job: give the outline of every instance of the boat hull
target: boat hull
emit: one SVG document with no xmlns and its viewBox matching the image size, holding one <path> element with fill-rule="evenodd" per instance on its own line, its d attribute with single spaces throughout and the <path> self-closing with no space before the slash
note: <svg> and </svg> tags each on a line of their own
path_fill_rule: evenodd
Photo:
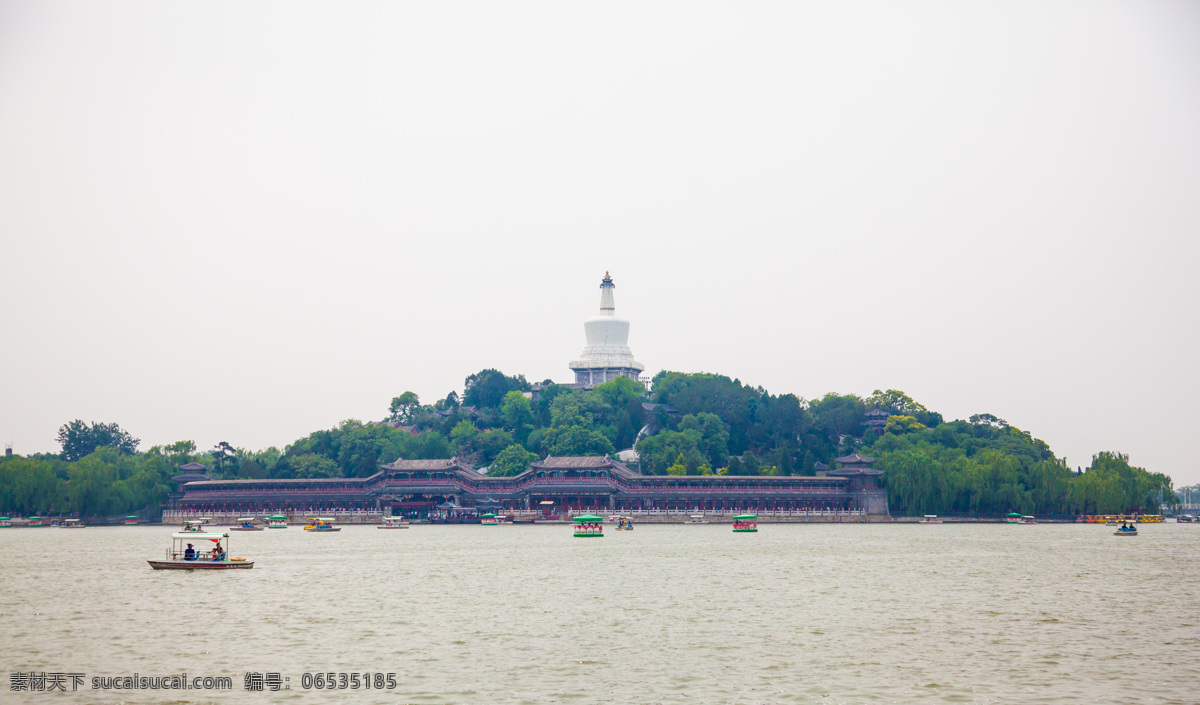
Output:
<svg viewBox="0 0 1200 705">
<path fill-rule="evenodd" d="M 407 529 L 410 527 L 406 525 L 402 526 L 385 526 L 381 525 L 376 527 L 378 529 Z"/>
<path fill-rule="evenodd" d="M 247 528 L 245 527 L 230 527 L 228 531 L 260 531 L 265 530 L 261 527 Z"/>
<path fill-rule="evenodd" d="M 316 529 L 312 528 L 305 527 L 305 531 L 312 533 L 324 533 L 337 532 L 342 530 L 340 528 Z"/>
<path fill-rule="evenodd" d="M 1114 532 L 1114 536 L 1137 536 L 1139 532 L 1133 531 L 1127 531 L 1123 532 L 1121 531 Z"/>
<path fill-rule="evenodd" d="M 735 533 L 755 533 L 759 530 L 755 529 L 733 529 L 732 531 Z"/>
<path fill-rule="evenodd" d="M 236 561 L 201 561 L 148 560 L 149 565 L 156 570 L 172 569 L 193 570 L 251 569 L 254 564 L 254 560 Z"/>
</svg>

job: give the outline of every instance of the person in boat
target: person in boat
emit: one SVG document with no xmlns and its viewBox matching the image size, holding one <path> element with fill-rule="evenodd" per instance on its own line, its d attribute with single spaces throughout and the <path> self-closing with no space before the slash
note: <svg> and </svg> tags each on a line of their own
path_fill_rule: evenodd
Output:
<svg viewBox="0 0 1200 705">
<path fill-rule="evenodd" d="M 212 560 L 214 562 L 223 560 L 224 554 L 221 546 L 218 543 L 214 548 L 212 552 Z"/>
<path fill-rule="evenodd" d="M 191 561 L 196 559 L 196 552 L 192 544 L 188 543 L 185 551 L 184 552 L 184 561 Z"/>
</svg>

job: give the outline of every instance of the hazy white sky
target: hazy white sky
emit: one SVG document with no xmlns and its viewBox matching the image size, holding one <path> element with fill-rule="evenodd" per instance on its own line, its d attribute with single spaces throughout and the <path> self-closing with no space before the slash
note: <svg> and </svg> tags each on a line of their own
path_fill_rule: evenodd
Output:
<svg viewBox="0 0 1200 705">
<path fill-rule="evenodd" d="M 630 345 L 648 370 L 712 371 L 805 397 L 897 387 L 951 419 L 989 411 L 1045 440 L 1075 467 L 1099 450 L 1117 450 L 1183 484 L 1200 480 L 1194 449 L 1200 332 L 1200 2 L 732 2 L 67 2 L 3 0 L 0 11 L 0 435 L 20 453 L 57 450 L 56 429 L 70 419 L 119 422 L 148 446 L 183 439 L 253 448 L 278 445 L 346 418 L 380 419 L 391 397 L 409 389 L 432 403 L 482 367 L 569 382 L 605 269 L 615 276 L 618 313 L 632 320 Z"/>
</svg>

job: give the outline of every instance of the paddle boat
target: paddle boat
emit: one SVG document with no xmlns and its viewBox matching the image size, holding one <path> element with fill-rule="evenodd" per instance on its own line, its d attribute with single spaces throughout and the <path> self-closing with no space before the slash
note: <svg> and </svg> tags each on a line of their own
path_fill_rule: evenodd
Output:
<svg viewBox="0 0 1200 705">
<path fill-rule="evenodd" d="M 340 531 L 342 528 L 333 526 L 334 518 L 317 517 L 308 519 L 308 524 L 303 529 L 310 532 L 333 532 Z"/>
<path fill-rule="evenodd" d="M 284 529 L 288 528 L 287 517 L 283 515 L 274 515 L 267 517 L 266 524 L 266 529 Z"/>
<path fill-rule="evenodd" d="M 743 515 L 738 515 L 733 517 L 733 532 L 748 533 L 757 532 L 757 516 L 754 514 L 747 514 Z"/>
<path fill-rule="evenodd" d="M 32 516 L 27 519 L 26 526 L 31 527 L 43 527 L 46 525 L 44 519 L 39 516 Z"/>
<path fill-rule="evenodd" d="M 1187 514 L 1177 515 L 1176 520 L 1177 523 L 1195 523 L 1195 516 Z M 4 518 L 0 518 L 0 522 L 3 522 Z"/>
<path fill-rule="evenodd" d="M 1138 523 L 1163 523 L 1163 515 L 1148 515 L 1144 514 L 1140 515 L 1136 519 Z"/>
<path fill-rule="evenodd" d="M 256 525 L 254 517 L 243 517 L 238 519 L 238 526 L 230 527 L 230 531 L 260 531 L 264 530 L 264 527 Z"/>
<path fill-rule="evenodd" d="M 1030 515 L 1023 515 L 1020 519 L 1018 523 L 1025 525 L 1032 525 L 1038 523 L 1034 517 Z"/>
<path fill-rule="evenodd" d="M 377 526 L 376 529 L 406 529 L 411 525 L 401 517 L 386 517 L 383 524 Z"/>
<path fill-rule="evenodd" d="M 617 526 L 615 527 L 617 531 L 618 530 L 630 531 L 634 529 L 633 523 L 631 518 L 622 516 L 618 518 Z"/>
<path fill-rule="evenodd" d="M 163 560 L 147 560 L 151 567 L 157 570 L 166 569 L 201 570 L 224 569 L 248 569 L 253 567 L 255 561 L 240 557 L 229 558 L 228 553 L 228 533 L 202 532 L 179 532 L 172 534 L 172 545 Z M 203 543 L 199 549 L 195 548 L 191 542 Z"/>
<path fill-rule="evenodd" d="M 1137 528 L 1134 524 L 1130 523 L 1128 524 L 1122 524 L 1114 533 L 1114 535 L 1121 536 L 1135 536 L 1139 533 Z"/>
<path fill-rule="evenodd" d="M 128 526 L 133 525 L 139 525 L 139 518 L 135 515 L 125 516 L 123 524 Z"/>
<path fill-rule="evenodd" d="M 936 515 L 924 515 L 922 519 L 917 523 L 924 524 L 941 524 L 944 522 Z"/>
<path fill-rule="evenodd" d="M 73 519 L 69 518 L 67 519 L 63 519 L 61 523 L 59 524 L 59 528 L 85 528 L 85 525 L 81 523 L 80 519 Z"/>
<path fill-rule="evenodd" d="M 582 538 L 585 537 L 603 537 L 603 517 L 588 514 L 575 516 L 573 520 L 574 526 L 574 536 Z"/>
<path fill-rule="evenodd" d="M 703 514 L 694 514 L 689 516 L 688 524 L 706 524 L 710 522 L 706 521 Z"/>
<path fill-rule="evenodd" d="M 491 513 L 481 515 L 480 522 L 483 526 L 484 525 L 492 526 L 499 525 L 500 521 L 496 515 Z"/>
<path fill-rule="evenodd" d="M 1009 512 L 1005 518 L 1004 523 L 1015 524 L 1021 523 L 1022 514 L 1015 512 Z"/>
<path fill-rule="evenodd" d="M 10 517 L 0 517 L 0 528 L 12 528 L 12 521 Z"/>
<path fill-rule="evenodd" d="M 184 520 L 182 524 L 181 532 L 196 533 L 204 532 L 205 519 L 190 519 L 188 520 Z"/>
</svg>

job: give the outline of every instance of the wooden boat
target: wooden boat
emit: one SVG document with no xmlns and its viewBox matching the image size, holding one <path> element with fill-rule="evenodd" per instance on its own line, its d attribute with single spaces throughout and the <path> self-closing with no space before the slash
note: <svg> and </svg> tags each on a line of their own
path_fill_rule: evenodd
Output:
<svg viewBox="0 0 1200 705">
<path fill-rule="evenodd" d="M 574 536 L 579 538 L 592 537 L 603 537 L 603 517 L 588 514 L 577 516 L 573 518 L 574 528 Z"/>
<path fill-rule="evenodd" d="M 376 529 L 407 529 L 411 525 L 400 517 L 386 517 L 383 524 L 377 526 Z"/>
<path fill-rule="evenodd" d="M 288 528 L 287 517 L 283 515 L 273 515 L 267 518 L 266 523 L 266 529 L 284 529 Z"/>
<path fill-rule="evenodd" d="M 922 519 L 917 523 L 924 524 L 941 524 L 944 522 L 936 515 L 924 515 Z"/>
<path fill-rule="evenodd" d="M 308 524 L 303 529 L 310 532 L 333 532 L 340 531 L 342 528 L 333 526 L 334 518 L 317 517 L 308 519 Z"/>
<path fill-rule="evenodd" d="M 79 519 L 65 519 L 59 524 L 59 528 L 66 528 L 70 529 L 75 528 L 86 528 L 84 524 L 83 525 Z"/>
<path fill-rule="evenodd" d="M 733 517 L 733 532 L 738 533 L 753 533 L 758 531 L 757 526 L 757 516 L 754 514 L 747 514 L 743 515 L 738 515 Z"/>
<path fill-rule="evenodd" d="M 202 532 L 179 532 L 172 535 L 172 545 L 163 560 L 147 560 L 151 567 L 157 570 L 168 569 L 195 570 L 247 569 L 253 568 L 254 561 L 241 557 L 228 558 L 228 533 Z M 206 543 L 212 547 L 207 550 L 195 549 L 191 541 Z"/>
<path fill-rule="evenodd" d="M 243 517 L 238 519 L 238 526 L 230 527 L 230 531 L 261 531 L 265 528 L 256 524 L 254 517 Z"/>
</svg>

